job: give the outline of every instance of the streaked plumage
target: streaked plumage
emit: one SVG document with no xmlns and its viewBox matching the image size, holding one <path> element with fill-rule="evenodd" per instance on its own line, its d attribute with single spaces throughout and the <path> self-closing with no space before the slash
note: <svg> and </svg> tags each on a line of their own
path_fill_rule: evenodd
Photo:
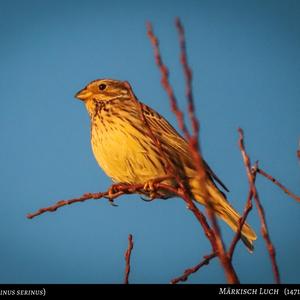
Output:
<svg viewBox="0 0 300 300">
<path fill-rule="evenodd" d="M 114 182 L 131 183 L 145 183 L 159 177 L 166 175 L 165 162 L 155 144 L 149 135 L 147 129 L 140 116 L 140 110 L 132 98 L 124 82 L 110 79 L 102 79 L 93 81 L 75 95 L 76 97 L 84 101 L 91 120 L 91 143 L 94 155 L 99 165 Z M 142 104 L 143 113 L 152 131 L 159 140 L 162 148 L 170 164 L 187 186 L 199 203 L 204 204 L 204 200 L 200 196 L 203 189 L 200 185 L 187 143 L 169 123 L 166 119 L 149 107 Z M 214 180 L 227 190 L 226 188 L 204 161 L 206 171 L 205 184 L 216 212 L 232 229 L 236 231 L 240 216 L 230 205 L 221 191 L 217 187 Z M 242 238 L 247 247 L 252 251 L 253 245 L 252 241 L 256 239 L 256 235 L 249 225 L 245 223 L 242 233 Z M 165 182 L 175 185 L 170 179 Z M 166 198 L 173 195 L 164 194 Z"/>
</svg>

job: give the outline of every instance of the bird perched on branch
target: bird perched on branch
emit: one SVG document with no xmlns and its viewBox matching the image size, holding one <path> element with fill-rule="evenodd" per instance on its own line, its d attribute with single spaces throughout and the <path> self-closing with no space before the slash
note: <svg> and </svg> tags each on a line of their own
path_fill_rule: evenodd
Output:
<svg viewBox="0 0 300 300">
<path fill-rule="evenodd" d="M 170 124 L 164 117 L 146 105 L 136 101 L 130 85 L 126 82 L 109 79 L 101 79 L 92 81 L 74 96 L 84 102 L 91 120 L 91 144 L 94 155 L 99 165 L 114 182 L 128 184 L 137 184 L 150 182 L 156 178 L 166 177 L 163 183 L 176 185 L 174 178 L 167 178 L 168 172 L 166 167 L 167 163 L 185 184 L 194 199 L 201 204 L 207 203 L 203 197 L 203 191 L 206 190 L 213 209 L 218 216 L 222 219 L 235 231 L 238 227 L 240 216 L 229 203 L 224 194 L 217 186 L 215 182 L 219 183 L 226 191 L 226 188 L 203 159 L 203 165 L 205 177 L 203 182 L 197 179 L 197 171 L 191 156 L 188 143 Z M 256 234 L 246 222 L 241 233 L 243 241 L 249 250 L 253 251 L 253 242 L 256 238 Z M 174 196 L 165 191 L 159 191 L 160 198 L 166 198 Z M 149 135 L 149 126 L 151 131 L 160 144 L 160 150 L 151 135 Z M 141 119 L 141 110 L 144 115 Z"/>
</svg>

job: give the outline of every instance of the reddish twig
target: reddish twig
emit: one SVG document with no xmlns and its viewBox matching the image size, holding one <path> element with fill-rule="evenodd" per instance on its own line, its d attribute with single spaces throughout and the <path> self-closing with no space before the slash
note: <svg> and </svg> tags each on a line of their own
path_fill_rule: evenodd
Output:
<svg viewBox="0 0 300 300">
<path fill-rule="evenodd" d="M 124 284 L 129 284 L 129 276 L 131 268 L 130 262 L 132 249 L 133 249 L 133 238 L 132 234 L 129 234 L 128 239 L 128 247 L 126 251 L 124 256 L 125 256 L 126 267 L 125 270 Z"/>
<path fill-rule="evenodd" d="M 176 116 L 179 127 L 182 131 L 184 135 L 187 140 L 189 139 L 190 135 L 186 126 L 184 122 L 184 117 L 183 113 L 179 108 L 177 104 L 177 100 L 174 93 L 173 89 L 168 79 L 169 73 L 168 69 L 164 63 L 163 62 L 161 58 L 159 47 L 159 42 L 156 36 L 154 35 L 151 23 L 147 21 L 146 27 L 147 25 L 147 33 L 154 50 L 155 61 L 159 69 L 162 76 L 161 81 L 162 85 L 167 93 L 170 101 L 170 104 L 172 111 L 175 115 Z"/>
<path fill-rule="evenodd" d="M 144 189 L 145 183 L 140 184 L 136 184 L 126 185 L 121 184 L 117 185 L 112 185 L 107 191 L 98 193 L 87 193 L 78 198 L 75 198 L 67 200 L 61 200 L 52 205 L 48 207 L 42 208 L 35 212 L 27 215 L 27 218 L 31 219 L 47 212 L 54 212 L 59 208 L 79 202 L 84 202 L 90 200 L 97 200 L 107 198 L 111 201 L 125 194 L 148 193 L 148 191 Z M 202 213 L 198 209 L 193 202 L 188 197 L 185 192 L 180 189 L 182 188 L 176 188 L 167 184 L 162 183 L 158 182 L 154 182 L 152 187 L 154 192 L 159 190 L 163 190 L 167 191 L 175 196 L 183 198 L 187 204 L 188 208 L 192 211 L 205 230 L 206 236 L 211 240 L 213 235 L 212 231 L 206 221 L 206 219 Z M 113 187 L 113 193 L 111 191 Z"/>
<path fill-rule="evenodd" d="M 291 192 L 283 185 L 273 177 L 260 168 L 257 168 L 257 172 L 268 179 L 280 188 L 288 195 L 295 200 L 299 202 L 300 202 L 300 197 L 296 195 Z"/>
<path fill-rule="evenodd" d="M 243 226 L 244 225 L 249 213 L 252 209 L 252 203 L 253 193 L 251 188 L 250 188 L 247 199 L 243 214 L 240 219 L 239 222 L 237 230 L 233 239 L 230 245 L 228 252 L 228 256 L 230 260 L 232 260 L 233 254 L 236 246 L 241 237 L 241 234 Z M 255 182 L 257 169 L 257 164 L 255 164 L 255 166 L 251 168 L 251 170 L 254 182 Z"/>
<path fill-rule="evenodd" d="M 186 86 L 186 95 L 188 104 L 188 108 L 189 118 L 191 122 L 193 131 L 193 136 L 190 135 L 188 140 L 198 173 L 200 176 L 200 181 L 205 189 L 206 184 L 205 179 L 206 175 L 205 168 L 201 155 L 199 140 L 199 122 L 195 114 L 195 109 L 193 96 L 192 89 L 192 72 L 187 60 L 186 45 L 184 29 L 179 18 L 176 18 L 175 23 L 178 32 L 180 48 L 180 59 L 184 74 L 185 78 Z M 204 195 L 205 201 L 207 205 L 208 210 L 208 214 L 212 222 L 214 230 L 216 233 L 216 242 L 220 244 L 218 249 L 221 256 L 225 255 L 224 245 L 222 241 L 218 224 L 213 210 L 211 207 L 209 194 L 205 191 Z"/>
<path fill-rule="evenodd" d="M 246 152 L 244 144 L 244 136 L 243 131 L 240 127 L 238 130 L 239 134 L 239 145 L 242 155 L 245 167 L 246 167 L 247 175 L 250 188 L 253 194 L 253 198 L 254 198 L 261 224 L 261 232 L 266 244 L 269 254 L 271 261 L 274 277 L 276 283 L 280 283 L 280 278 L 279 269 L 276 260 L 276 252 L 269 235 L 264 210 L 259 198 L 259 196 L 255 184 L 253 175 L 251 172 L 251 166 L 250 159 Z"/>
<path fill-rule="evenodd" d="M 210 196 L 206 188 L 206 173 L 201 154 L 199 140 L 199 123 L 197 117 L 196 119 L 194 102 L 192 90 L 192 71 L 188 64 L 186 49 L 186 46 L 184 30 L 179 18 L 176 18 L 175 22 L 178 33 L 181 53 L 180 56 L 180 60 L 182 65 L 186 83 L 186 94 L 188 105 L 189 118 L 192 125 L 193 135 L 189 135 L 188 141 L 199 177 L 200 186 L 201 185 L 207 213 L 212 223 L 212 225 L 215 235 L 215 239 L 212 245 L 217 253 L 221 263 L 222 264 L 229 283 L 238 283 L 239 281 L 231 262 L 226 255 L 225 248 L 214 210 L 213 209 L 210 201 Z"/>
<path fill-rule="evenodd" d="M 215 251 L 220 254 L 218 255 L 223 266 L 228 280 L 230 283 L 239 282 L 231 262 L 226 254 L 224 245 L 221 234 L 216 217 L 215 213 L 210 202 L 210 197 L 206 189 L 206 184 L 205 180 L 207 175 L 205 169 L 201 155 L 199 140 L 199 122 L 195 114 L 195 109 L 193 96 L 192 89 L 192 73 L 191 69 L 188 64 L 184 29 L 179 18 L 176 18 L 175 22 L 178 33 L 179 38 L 180 50 L 180 59 L 184 74 L 185 78 L 186 86 L 186 95 L 188 104 L 188 108 L 189 118 L 191 122 L 193 131 L 193 135 L 190 135 L 188 139 L 189 144 L 195 163 L 195 165 L 199 175 L 199 179 L 200 183 L 204 190 L 204 199 L 206 203 L 206 207 L 207 213 L 212 223 L 213 228 L 215 233 Z"/>
<path fill-rule="evenodd" d="M 186 51 L 186 47 L 185 34 L 184 29 L 179 18 L 176 18 L 175 22 L 178 33 L 181 53 L 180 54 L 180 58 L 181 64 L 183 67 L 185 77 L 186 85 L 186 95 L 188 102 L 188 108 L 189 118 L 191 121 L 193 131 L 193 135 L 196 140 L 195 142 L 198 142 L 199 127 L 199 123 L 197 118 L 196 117 L 195 112 L 195 108 L 192 89 L 192 71 L 188 64 L 187 54 Z"/>
<path fill-rule="evenodd" d="M 214 250 L 217 253 L 224 270 L 229 283 L 238 283 L 239 281 L 235 271 L 226 253 L 216 218 L 215 214 L 211 206 L 208 192 L 206 188 L 206 172 L 200 152 L 198 141 L 199 128 L 198 123 L 194 114 L 194 109 L 191 85 L 192 78 L 190 69 L 187 63 L 187 58 L 185 48 L 185 42 L 183 28 L 178 18 L 176 22 L 177 25 L 182 53 L 181 54 L 182 62 L 186 79 L 188 103 L 189 103 L 189 115 L 192 119 L 191 120 L 194 132 L 193 136 L 191 136 L 185 124 L 182 111 L 178 108 L 177 101 L 168 77 L 169 76 L 167 67 L 164 64 L 160 54 L 158 38 L 153 33 L 152 25 L 147 22 L 147 31 L 149 38 L 154 50 L 155 61 L 161 73 L 162 78 L 161 81 L 163 86 L 166 91 L 169 98 L 171 108 L 177 119 L 178 124 L 184 135 L 189 145 L 198 173 L 200 183 L 203 188 L 203 197 L 206 203 L 206 207 L 208 215 L 212 223 L 214 235 L 211 235 L 211 232 L 207 232 L 207 228 L 203 227 L 206 235 L 209 239 Z M 199 217 L 199 213 L 194 208 L 194 204 L 190 198 L 183 195 L 183 199 L 188 203 L 188 207 L 192 210 L 202 226 L 208 222 L 203 223 Z"/>
<path fill-rule="evenodd" d="M 176 116 L 178 125 L 181 130 L 191 149 L 191 153 L 195 161 L 195 164 L 199 172 L 200 180 L 205 177 L 205 170 L 198 146 L 198 125 L 192 126 L 195 130 L 193 138 L 191 136 L 184 121 L 184 117 L 183 113 L 180 109 L 177 104 L 177 100 L 174 93 L 173 89 L 169 81 L 169 74 L 168 70 L 166 66 L 163 62 L 161 57 L 158 38 L 154 34 L 152 26 L 149 21 L 147 24 L 147 33 L 154 50 L 154 54 L 156 63 L 160 71 L 161 75 L 161 82 L 163 87 L 167 93 L 170 103 L 171 109 L 175 116 Z M 194 110 L 193 99 L 191 89 L 191 79 L 192 81 L 191 71 L 186 71 L 187 92 L 190 105 L 190 115 L 193 116 L 193 124 L 198 122 L 194 114 Z M 181 42 L 184 47 L 182 46 L 184 52 L 180 55 L 184 58 L 184 69 L 191 70 L 187 64 L 185 49 L 185 45 L 184 36 L 180 30 L 180 36 Z M 203 191 L 204 195 L 207 191 Z"/>
<path fill-rule="evenodd" d="M 145 184 L 138 184 L 126 185 L 120 184 L 118 185 L 112 185 L 107 191 L 98 193 L 87 193 L 78 198 L 75 198 L 67 200 L 61 200 L 52 205 L 48 207 L 42 208 L 35 212 L 27 215 L 27 218 L 31 219 L 47 212 L 54 212 L 58 209 L 64 206 L 69 205 L 80 202 L 84 202 L 90 200 L 97 200 L 101 199 L 106 198 L 110 201 L 112 201 L 117 198 L 125 194 L 143 193 L 143 192 L 147 193 L 149 191 L 144 191 Z M 179 191 L 175 188 L 166 184 L 161 183 L 157 182 L 153 184 L 153 188 L 158 190 L 159 189 L 164 189 L 172 193 L 180 195 Z"/>
<path fill-rule="evenodd" d="M 252 209 L 252 200 L 253 194 L 251 188 L 248 194 L 246 205 L 242 216 L 241 217 L 239 221 L 238 227 L 234 237 L 229 247 L 228 253 L 228 257 L 232 260 L 233 254 L 236 246 L 241 237 L 241 232 L 244 224 L 249 213 Z"/>
<path fill-rule="evenodd" d="M 42 208 L 37 211 L 33 213 L 27 214 L 27 218 L 30 219 L 45 213 L 46 212 L 54 212 L 58 209 L 64 206 L 79 202 L 83 202 L 87 200 L 96 199 L 94 200 L 102 198 L 108 195 L 108 192 L 102 192 L 104 193 L 99 192 L 101 193 L 86 193 L 80 197 L 79 198 L 75 198 L 68 200 L 61 200 L 55 203 L 55 204 L 48 207 Z"/>
<path fill-rule="evenodd" d="M 215 253 L 211 253 L 210 255 L 204 256 L 202 261 L 195 266 L 184 271 L 183 275 L 182 275 L 171 280 L 170 284 L 176 284 L 181 281 L 183 282 L 187 280 L 190 275 L 196 272 L 202 267 L 209 264 L 210 260 L 211 260 L 217 256 Z"/>
</svg>

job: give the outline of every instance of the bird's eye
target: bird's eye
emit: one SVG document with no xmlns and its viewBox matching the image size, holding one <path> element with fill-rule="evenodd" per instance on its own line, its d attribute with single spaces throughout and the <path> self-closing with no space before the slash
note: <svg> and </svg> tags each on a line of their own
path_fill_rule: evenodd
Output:
<svg viewBox="0 0 300 300">
<path fill-rule="evenodd" d="M 104 90 L 106 88 L 106 84 L 100 84 L 99 87 L 100 90 Z"/>
</svg>

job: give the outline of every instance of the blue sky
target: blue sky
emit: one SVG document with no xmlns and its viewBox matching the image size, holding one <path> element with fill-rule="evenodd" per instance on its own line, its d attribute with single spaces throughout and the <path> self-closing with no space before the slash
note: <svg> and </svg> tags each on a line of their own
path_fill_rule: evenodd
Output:
<svg viewBox="0 0 300 300">
<path fill-rule="evenodd" d="M 253 161 L 259 160 L 261 167 L 299 194 L 299 164 L 296 155 L 299 140 L 300 84 L 300 1 L 199 1 L 34 1 L 0 0 L 0 88 L 1 92 L 0 131 L 1 144 L 0 153 L 1 172 L 0 231 L 0 283 L 122 283 L 124 271 L 124 256 L 129 232 L 134 235 L 135 247 L 132 254 L 132 272 L 129 280 L 134 283 L 167 283 L 210 252 L 210 246 L 197 222 L 180 199 L 145 203 L 136 196 L 124 197 L 117 201 L 119 207 L 112 207 L 105 201 L 76 204 L 31 220 L 26 219 L 26 214 L 61 199 L 67 199 L 86 193 L 106 190 L 111 182 L 97 165 L 90 148 L 89 118 L 82 102 L 74 100 L 74 94 L 91 80 L 106 77 L 129 81 L 140 100 L 156 109 L 176 126 L 166 95 L 160 84 L 160 75 L 155 65 L 151 46 L 146 35 L 145 22 L 150 19 L 161 42 L 162 55 L 170 70 L 170 78 L 182 106 L 184 106 L 184 80 L 178 60 L 179 53 L 174 18 L 180 16 L 186 30 L 189 60 L 194 74 L 193 86 L 198 115 L 201 120 L 201 143 L 205 159 L 230 189 L 228 197 L 235 208 L 242 212 L 248 190 L 246 175 L 237 143 L 237 128 L 242 127 L 245 131 L 247 149 Z M 300 206 L 265 179 L 258 177 L 257 184 L 277 256 L 283 283 L 299 283 L 300 267 L 299 250 Z M 262 237 L 258 237 L 255 253 L 251 255 L 239 244 L 234 261 L 241 283 L 268 283 L 273 281 L 269 259 Z M 190 278 L 189 283 L 222 283 L 226 280 L 217 259 Z M 260 226 L 255 208 L 248 220 L 259 234 Z M 224 223 L 220 223 L 227 246 L 233 235 Z"/>
</svg>

